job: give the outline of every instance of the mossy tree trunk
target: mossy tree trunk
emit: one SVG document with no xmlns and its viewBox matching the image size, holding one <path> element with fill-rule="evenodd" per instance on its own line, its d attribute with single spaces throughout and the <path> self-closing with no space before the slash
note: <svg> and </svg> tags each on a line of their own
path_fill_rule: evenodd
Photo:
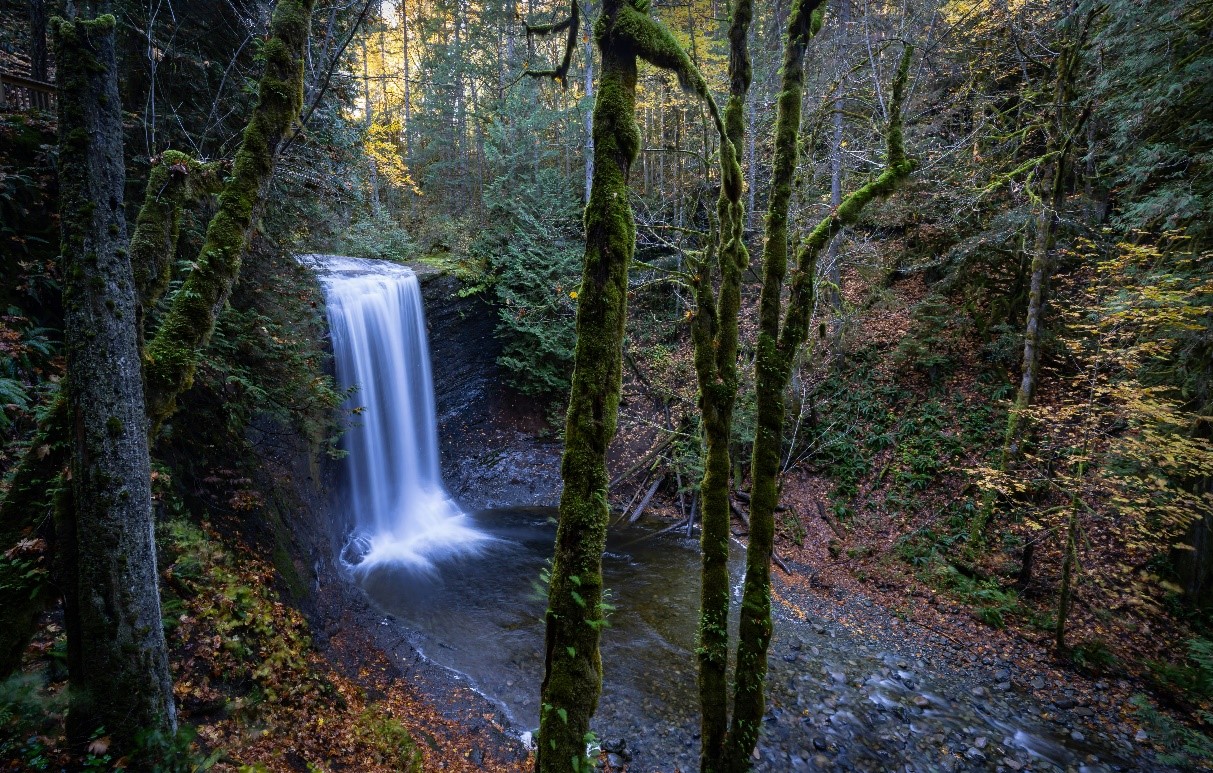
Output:
<svg viewBox="0 0 1213 773">
<path fill-rule="evenodd" d="M 601 55 L 601 76 L 594 111 L 595 160 L 590 199 L 585 212 L 586 245 L 583 275 L 578 297 L 577 338 L 562 465 L 563 488 L 546 616 L 545 663 L 536 769 L 544 773 L 579 770 L 584 762 L 589 721 L 597 707 L 602 673 L 598 638 L 605 620 L 601 566 L 608 517 L 605 454 L 615 430 L 621 378 L 621 348 L 626 310 L 627 274 L 634 247 L 634 222 L 627 191 L 628 175 L 638 149 L 639 135 L 634 119 L 637 60 L 612 31 L 621 4 L 607 0 L 596 35 Z"/>
<path fill-rule="evenodd" d="M 684 88 L 706 99 L 721 136 L 725 130 L 702 77 L 669 30 L 648 15 L 648 3 L 607 0 L 593 33 L 601 55 L 601 70 L 593 116 L 594 163 L 589 202 L 585 211 L 586 245 L 582 281 L 578 291 L 577 340 L 562 463 L 563 489 L 546 612 L 545 665 L 535 768 L 544 773 L 589 769 L 585 753 L 590 721 L 600 696 L 602 674 L 599 641 L 607 610 L 603 602 L 602 564 L 608 518 L 606 451 L 615 432 L 621 384 L 622 346 L 626 316 L 627 272 L 635 247 L 635 225 L 628 193 L 629 174 L 641 141 L 635 118 L 637 64 L 640 59 L 674 73 Z"/>
<path fill-rule="evenodd" d="M 297 118 L 302 102 L 303 61 L 307 29 L 314 0 L 279 2 L 272 18 L 260 95 L 229 178 L 221 182 L 221 165 L 198 163 L 182 153 L 167 151 L 152 169 L 145 198 L 130 246 L 138 302 L 143 308 L 156 302 L 167 286 L 165 271 L 172 265 L 181 207 L 222 187 L 220 209 L 208 227 L 206 247 L 173 302 L 166 324 L 161 326 L 151 348 L 170 355 L 158 358 L 145 384 L 150 436 L 175 409 L 177 395 L 189 386 L 196 363 L 235 280 L 253 222 L 272 171 L 272 149 L 277 148 Z M 49 522 L 53 493 L 68 462 L 69 432 L 65 399 L 59 397 L 47 414 L 31 447 L 19 463 L 9 490 L 0 506 L 0 543 L 6 549 L 18 540 L 35 536 L 51 538 Z M 37 614 L 48 599 L 41 575 L 0 577 L 0 609 L 4 610 L 4 625 L 0 627 L 0 677 L 10 674 L 19 664 L 21 653 L 32 635 Z M 8 572 L 13 567 L 2 565 L 0 571 Z M 181 366 L 174 372 L 169 362 Z"/>
<path fill-rule="evenodd" d="M 297 123 L 303 103 L 304 60 L 314 0 L 283 0 L 276 5 L 271 19 L 270 36 L 260 50 L 266 66 L 260 81 L 258 102 L 244 131 L 232 170 L 219 196 L 219 208 L 208 225 L 202 249 L 190 273 L 173 300 L 154 338 L 148 344 L 144 359 L 149 415 L 153 432 L 175 411 L 177 396 L 191 385 L 198 361 L 214 330 L 216 319 L 228 300 L 273 172 L 276 151 L 288 131 Z"/>
<path fill-rule="evenodd" d="M 695 291 L 697 307 L 691 326 L 705 446 L 704 474 L 700 489 L 702 508 L 702 557 L 701 602 L 697 652 L 701 716 L 700 770 L 719 771 L 724 761 L 724 745 L 728 724 L 727 668 L 729 643 L 728 624 L 730 581 L 728 565 L 730 532 L 730 437 L 738 384 L 737 354 L 741 280 L 750 259 L 744 241 L 745 210 L 742 201 L 744 186 L 739 159 L 745 138 L 745 102 L 752 76 L 747 39 L 752 13 L 751 0 L 736 0 L 728 33 L 730 45 L 729 68 L 730 91 L 723 118 L 725 131 L 720 150 L 721 188 L 717 209 L 719 236 L 716 252 L 720 275 L 719 291 L 713 285 L 714 272 L 710 260 L 696 267 Z"/>
<path fill-rule="evenodd" d="M 1073 144 L 1090 114 L 1090 105 L 1077 117 L 1070 111 L 1086 41 L 1096 10 L 1092 9 L 1080 20 L 1073 14 L 1062 22 L 1081 25 L 1069 37 L 1056 57 L 1052 108 L 1046 135 L 1045 159 L 1038 194 L 1040 209 L 1036 217 L 1020 380 L 1014 401 L 1009 412 L 1000 464 L 1002 472 L 1011 472 L 1021 455 L 1027 417 L 1038 387 L 1041 356 L 1041 342 L 1047 309 L 1048 286 L 1052 271 L 1051 253 L 1058 215 L 1065 199 L 1065 187 L 1069 174 L 1069 158 Z M 984 544 L 986 528 L 994 512 L 997 496 L 992 492 L 986 494 L 970 529 L 970 544 L 979 550 Z M 1024 551 L 1021 567 L 1020 583 L 1025 586 L 1029 582 L 1035 547 L 1035 542 L 1029 542 Z"/>
<path fill-rule="evenodd" d="M 1040 210 L 1036 217 L 1030 281 L 1029 302 L 1026 316 L 1021 377 L 1015 400 L 1009 415 L 1002 459 L 1002 470 L 1007 471 L 1019 457 L 1024 429 L 1024 414 L 1032 403 L 1037 387 L 1041 352 L 1040 346 L 1047 300 L 1047 288 L 1052 268 L 1050 255 L 1058 213 L 1064 201 L 1070 150 L 1089 114 L 1090 106 L 1076 118 L 1070 111 L 1087 37 L 1098 8 L 1084 11 L 1081 20 L 1077 9 L 1061 21 L 1063 25 L 1076 25 L 1056 57 L 1054 65 L 1053 103 L 1046 135 L 1045 159 L 1048 159 L 1039 189 Z"/>
<path fill-rule="evenodd" d="M 115 17 L 103 16 L 91 21 L 54 21 L 59 92 L 60 174 L 68 418 L 74 438 L 71 453 L 70 503 L 59 512 L 59 550 L 65 607 L 71 701 L 67 722 L 69 740 L 80 745 L 101 728 L 113 739 L 115 751 L 134 752 L 140 733 L 164 738 L 176 731 L 175 714 L 159 600 L 151 498 L 150 465 L 136 323 L 136 295 L 122 202 L 125 174 L 114 43 Z"/>
<path fill-rule="evenodd" d="M 867 203 L 890 194 L 915 166 L 904 153 L 901 108 L 912 49 L 906 46 L 894 83 L 888 130 L 885 169 L 868 183 L 844 197 L 841 204 L 811 230 L 798 249 L 786 308 L 780 303 L 787 269 L 787 209 L 795 166 L 802 95 L 804 50 L 808 40 L 821 27 L 820 3 L 803 0 L 791 12 L 776 126 L 776 152 L 765 243 L 756 368 L 757 428 L 753 448 L 751 472 L 750 533 L 743 590 L 732 717 L 726 747 L 728 770 L 741 771 L 750 769 L 765 707 L 764 691 L 768 649 L 772 630 L 770 572 L 774 533 L 774 513 L 779 499 L 779 478 L 785 408 L 784 398 L 797 352 L 806 341 L 813 304 L 813 284 L 818 256 L 843 228 L 854 223 Z"/>
<path fill-rule="evenodd" d="M 758 737 L 765 701 L 766 656 L 771 633 L 770 602 L 770 568 L 774 529 L 773 516 L 777 498 L 776 484 L 781 446 L 785 384 L 776 357 L 784 277 L 787 271 L 788 229 L 787 221 L 793 179 L 797 163 L 804 80 L 804 59 L 809 39 L 820 29 L 823 0 L 799 0 L 790 10 L 783 60 L 781 90 L 777 97 L 774 153 L 763 254 L 763 282 L 760 295 L 756 371 L 757 423 L 751 466 L 752 481 L 750 526 L 737 653 L 733 708 L 724 754 L 726 771 L 747 770 Z"/>
</svg>

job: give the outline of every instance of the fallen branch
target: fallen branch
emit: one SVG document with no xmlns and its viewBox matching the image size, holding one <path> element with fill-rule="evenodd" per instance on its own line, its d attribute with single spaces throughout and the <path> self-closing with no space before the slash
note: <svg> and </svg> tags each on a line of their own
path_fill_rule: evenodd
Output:
<svg viewBox="0 0 1213 773">
<path fill-rule="evenodd" d="M 787 575 L 791 575 L 792 572 L 785 562 L 779 557 L 774 547 L 772 547 L 771 556 L 773 562 Z M 730 508 L 734 514 L 738 516 L 746 526 L 747 530 L 749 529 L 749 519 L 737 504 L 730 499 Z"/>
<path fill-rule="evenodd" d="M 624 472 L 618 475 L 608 485 L 612 488 L 628 478 L 649 464 L 674 441 L 674 434 L 669 434 L 664 439 L 659 442 L 642 457 Z"/>
<path fill-rule="evenodd" d="M 661 475 L 656 478 L 646 494 L 634 512 L 628 519 L 629 524 L 635 523 L 642 515 L 659 487 L 665 481 L 665 476 Z"/>
<path fill-rule="evenodd" d="M 827 511 L 822 503 L 819 500 L 816 504 L 819 515 L 822 521 L 826 523 L 835 534 L 839 540 L 846 540 L 847 536 L 844 529 L 829 516 Z"/>
</svg>

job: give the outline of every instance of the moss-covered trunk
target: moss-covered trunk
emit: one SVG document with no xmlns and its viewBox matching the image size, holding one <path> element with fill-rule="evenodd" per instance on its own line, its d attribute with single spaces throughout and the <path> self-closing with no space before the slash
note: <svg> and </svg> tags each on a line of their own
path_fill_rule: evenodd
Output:
<svg viewBox="0 0 1213 773">
<path fill-rule="evenodd" d="M 778 500 L 777 483 L 786 381 L 788 369 L 779 360 L 778 339 L 783 283 L 787 272 L 788 246 L 787 218 L 798 151 L 804 72 L 803 62 L 808 42 L 821 23 L 820 0 L 799 0 L 791 10 L 785 42 L 781 87 L 777 100 L 774 154 L 763 255 L 763 282 L 760 296 L 756 370 L 757 425 L 751 465 L 752 488 L 750 526 L 738 643 L 732 717 L 725 748 L 726 770 L 748 770 L 757 741 L 765 702 L 766 655 L 771 633 L 770 602 L 770 568 L 774 531 L 773 513 Z"/>
<path fill-rule="evenodd" d="M 176 295 L 169 314 L 149 348 L 145 388 L 150 434 L 175 411 L 176 398 L 189 384 L 198 359 L 238 273 L 256 208 L 260 205 L 272 171 L 273 151 L 295 122 L 302 103 L 303 58 L 308 22 L 314 1 L 280 2 L 272 19 L 259 102 L 247 127 L 232 174 L 224 183 L 220 209 L 208 227 L 206 244 L 188 279 Z M 217 164 L 201 164 L 180 153 L 168 150 L 153 168 L 130 248 L 139 303 L 145 306 L 155 302 L 167 286 L 166 270 L 171 266 L 180 208 L 195 197 L 215 192 L 220 186 Z M 30 451 L 22 459 L 0 509 L 0 548 L 6 550 L 19 539 L 36 535 L 50 539 L 50 496 L 68 462 L 68 430 L 65 401 L 60 396 L 42 424 Z M 44 575 L 26 575 L 7 563 L 0 570 L 13 577 L 0 576 L 0 610 L 4 610 L 0 638 L 0 678 L 14 671 L 33 631 L 33 622 L 46 600 Z"/>
<path fill-rule="evenodd" d="M 720 151 L 721 189 L 717 207 L 719 235 L 717 251 L 720 275 L 719 292 L 713 288 L 713 267 L 708 263 L 697 267 L 698 275 L 695 285 L 697 309 L 691 325 L 706 455 L 700 491 L 702 506 L 702 569 L 698 653 L 701 718 L 700 770 L 715 771 L 722 769 L 728 720 L 727 672 L 729 639 L 727 626 L 731 586 L 728 567 L 730 531 L 730 436 L 738 384 L 737 361 L 741 278 L 750 261 L 745 244 L 742 170 L 738 161 L 745 137 L 744 106 L 752 75 L 747 40 L 752 13 L 751 0 L 736 0 L 729 29 L 730 53 L 729 63 L 730 93 L 723 116 L 725 131 Z"/>
<path fill-rule="evenodd" d="M 219 208 L 208 225 L 201 252 L 182 288 L 177 292 L 154 338 L 149 342 L 144 358 L 148 411 L 153 431 L 175 411 L 177 396 L 191 385 L 199 357 L 213 334 L 216 319 L 226 303 L 237 276 L 274 168 L 275 154 L 286 133 L 296 124 L 303 104 L 304 60 L 314 0 L 281 0 L 274 9 L 269 36 L 260 50 L 266 66 L 259 84 L 259 100 L 244 131 L 232 170 L 219 196 Z"/>
<path fill-rule="evenodd" d="M 71 700 L 67 723 L 69 738 L 79 745 L 103 727 L 122 753 L 134 751 L 141 733 L 163 738 L 175 731 L 175 715 L 159 599 L 151 498 L 150 465 L 136 323 L 136 296 L 123 205 L 125 173 L 114 45 L 115 18 L 106 15 L 92 21 L 54 21 L 59 92 L 60 174 L 68 418 L 74 438 L 71 455 L 70 504 L 60 510 L 59 549 L 64 598 Z"/>
<path fill-rule="evenodd" d="M 626 315 L 627 274 L 634 247 L 634 221 L 628 194 L 628 175 L 639 148 L 639 132 L 634 120 L 637 57 L 614 30 L 622 9 L 618 0 L 607 0 L 595 33 L 603 64 L 593 116 L 595 157 L 590 200 L 585 211 L 586 244 L 582 282 L 578 292 L 577 338 L 562 465 L 563 488 L 546 617 L 545 673 L 541 694 L 541 712 L 537 751 L 537 770 L 548 773 L 579 770 L 585 761 L 586 738 L 601 688 L 600 631 L 604 623 L 601 557 L 605 544 L 608 517 L 606 451 L 615 430 L 621 382 L 621 347 Z"/>
<path fill-rule="evenodd" d="M 1048 160 L 1039 188 L 1040 209 L 1036 218 L 1031 270 L 1029 302 L 1025 323 L 1024 346 L 1020 384 L 1008 419 L 1002 461 L 1004 471 L 1014 464 L 1019 454 L 1024 428 L 1024 415 L 1034 399 L 1039 377 L 1040 347 L 1047 301 L 1047 289 L 1052 267 L 1050 255 L 1058 213 L 1064 201 L 1070 151 L 1090 113 L 1090 104 L 1077 116 L 1070 111 L 1091 25 L 1100 10 L 1094 7 L 1082 10 L 1076 8 L 1062 20 L 1062 26 L 1071 27 L 1054 62 L 1053 103 L 1047 132 L 1044 158 Z"/>
<path fill-rule="evenodd" d="M 668 29 L 647 14 L 647 2 L 608 0 L 594 29 L 602 64 L 593 117 L 594 166 L 589 203 L 585 211 L 586 245 L 582 281 L 578 294 L 577 341 L 562 463 L 563 488 L 546 615 L 545 662 L 536 766 L 545 773 L 582 769 L 590 764 L 585 755 L 590 723 L 601 689 L 600 633 L 605 624 L 601 560 L 608 521 L 606 451 L 615 431 L 621 384 L 622 345 L 626 318 L 627 273 L 635 245 L 635 226 L 628 194 L 628 173 L 639 149 L 640 133 L 634 117 L 638 58 L 674 73 L 684 88 L 705 99 L 721 137 L 725 128 L 703 78 Z"/>
<path fill-rule="evenodd" d="M 792 13 L 776 127 L 776 158 L 765 244 L 763 285 L 760 298 L 760 325 L 756 366 L 757 425 L 751 466 L 750 541 L 748 545 L 739 634 L 733 716 L 726 748 L 730 770 L 749 770 L 765 707 L 764 689 L 769 642 L 772 628 L 770 612 L 770 569 L 774 535 L 774 514 L 779 498 L 779 477 L 785 407 L 784 398 L 796 355 L 806 341 L 813 304 L 813 284 L 818 256 L 844 227 L 854 223 L 867 203 L 890 194 L 915 166 L 904 154 L 901 108 L 912 50 L 905 48 L 893 87 L 885 169 L 868 183 L 844 197 L 841 204 L 815 226 L 800 244 L 785 313 L 780 302 L 787 265 L 787 205 L 796 158 L 804 51 L 808 38 L 820 28 L 821 14 L 817 3 L 802 2 Z"/>
</svg>

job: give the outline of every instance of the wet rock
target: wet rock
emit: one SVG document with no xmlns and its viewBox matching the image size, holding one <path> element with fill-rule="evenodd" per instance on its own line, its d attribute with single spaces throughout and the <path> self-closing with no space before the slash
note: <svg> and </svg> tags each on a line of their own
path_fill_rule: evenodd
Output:
<svg viewBox="0 0 1213 773">
<path fill-rule="evenodd" d="M 604 740 L 601 745 L 602 749 L 610 754 L 616 755 L 625 761 L 629 761 L 632 756 L 627 747 L 626 740 L 622 738 Z"/>
<path fill-rule="evenodd" d="M 1058 709 L 1066 710 L 1074 708 L 1076 704 L 1075 701 L 1069 698 L 1063 698 L 1054 702 L 1054 704 Z"/>
<path fill-rule="evenodd" d="M 1041 676 L 1037 676 L 1031 679 L 1030 683 L 1033 688 L 1039 690 L 1043 689 L 1046 685 L 1045 679 Z"/>
</svg>

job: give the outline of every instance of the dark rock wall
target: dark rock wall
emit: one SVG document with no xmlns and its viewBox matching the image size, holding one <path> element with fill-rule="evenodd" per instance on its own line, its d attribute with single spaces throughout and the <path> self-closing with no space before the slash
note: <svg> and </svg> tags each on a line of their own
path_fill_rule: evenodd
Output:
<svg viewBox="0 0 1213 773">
<path fill-rule="evenodd" d="M 447 490 L 468 510 L 508 507 L 552 506 L 558 502 L 561 483 L 559 471 L 560 444 L 537 436 L 533 415 L 542 413 L 542 407 L 506 387 L 497 362 L 501 347 L 495 335 L 497 310 L 481 297 L 459 297 L 462 285 L 457 278 L 428 268 L 414 266 L 422 285 L 434 384 L 443 475 Z"/>
<path fill-rule="evenodd" d="M 481 296 L 459 297 L 461 283 L 453 276 L 422 267 L 413 267 L 421 282 L 432 365 L 432 370 L 439 425 L 445 426 L 461 417 L 486 411 L 490 391 L 499 383 L 497 360 L 501 348 L 495 337 L 496 312 Z"/>
</svg>

